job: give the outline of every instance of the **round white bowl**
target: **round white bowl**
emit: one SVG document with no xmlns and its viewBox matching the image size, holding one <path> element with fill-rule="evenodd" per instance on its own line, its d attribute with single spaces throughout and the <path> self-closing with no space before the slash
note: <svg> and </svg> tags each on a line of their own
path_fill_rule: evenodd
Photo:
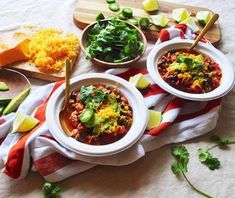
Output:
<svg viewBox="0 0 235 198">
<path fill-rule="evenodd" d="M 47 124 L 51 133 L 56 140 L 62 145 L 68 149 L 82 155 L 95 157 L 112 155 L 120 152 L 130 147 L 137 142 L 144 132 L 147 124 L 148 119 L 147 108 L 144 102 L 143 96 L 141 94 L 135 87 L 131 85 L 125 80 L 113 75 L 96 73 L 91 73 L 78 76 L 70 80 L 71 90 L 79 89 L 83 85 L 89 85 L 99 83 L 114 87 L 118 84 L 118 88 L 122 94 L 126 97 L 133 111 L 133 122 L 131 127 L 125 136 L 119 140 L 113 143 L 105 145 L 89 145 L 78 141 L 73 138 L 66 135 L 61 126 L 59 118 L 59 112 L 61 111 L 64 99 L 65 91 L 65 83 L 61 86 L 54 92 L 49 101 L 47 105 L 46 114 L 46 118 Z"/>
<path fill-rule="evenodd" d="M 166 91 L 178 97 L 190 100 L 199 101 L 207 101 L 222 97 L 226 94 L 233 88 L 234 84 L 235 75 L 234 74 L 234 70 L 232 65 L 227 59 L 223 53 L 222 53 L 211 45 L 200 42 L 194 49 L 195 50 L 212 58 L 215 62 L 219 64 L 222 71 L 222 77 L 220 82 L 220 86 L 210 92 L 201 94 L 196 94 L 184 92 L 176 89 L 163 80 L 157 68 L 158 61 L 161 57 L 165 51 L 169 51 L 179 49 L 188 49 L 193 42 L 193 41 L 189 40 L 177 39 L 164 42 L 154 47 L 150 53 L 147 59 L 147 67 L 148 71 L 154 82 Z"/>
</svg>

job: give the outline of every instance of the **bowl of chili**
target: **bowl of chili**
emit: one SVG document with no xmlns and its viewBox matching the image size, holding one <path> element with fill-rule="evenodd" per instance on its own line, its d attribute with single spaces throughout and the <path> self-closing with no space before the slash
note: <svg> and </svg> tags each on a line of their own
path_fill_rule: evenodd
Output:
<svg viewBox="0 0 235 198">
<path fill-rule="evenodd" d="M 59 113 L 63 106 L 65 86 L 63 83 L 52 95 L 48 103 L 46 111 L 46 118 L 49 129 L 54 138 L 61 144 L 68 149 L 84 156 L 90 156 L 95 157 L 112 155 L 125 150 L 137 142 L 145 130 L 148 119 L 147 108 L 145 105 L 143 97 L 140 92 L 126 81 L 116 76 L 107 74 L 93 73 L 89 73 L 71 79 L 71 91 L 68 109 L 68 114 L 65 119 L 66 124 L 70 130 L 69 134 L 65 133 L 61 126 L 61 121 L 59 117 Z"/>
<path fill-rule="evenodd" d="M 209 44 L 200 42 L 192 52 L 188 50 L 193 41 L 189 40 L 177 39 L 164 42 L 154 47 L 147 59 L 147 66 L 149 73 L 156 84 L 166 91 L 178 97 L 190 100 L 199 101 L 207 101 L 222 97 L 226 94 L 233 88 L 235 76 L 233 67 L 224 54 Z"/>
</svg>

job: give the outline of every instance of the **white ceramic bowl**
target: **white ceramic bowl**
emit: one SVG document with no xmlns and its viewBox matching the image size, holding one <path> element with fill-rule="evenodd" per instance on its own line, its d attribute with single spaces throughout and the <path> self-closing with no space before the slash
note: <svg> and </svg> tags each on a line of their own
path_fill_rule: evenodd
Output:
<svg viewBox="0 0 235 198">
<path fill-rule="evenodd" d="M 133 111 L 133 122 L 131 127 L 125 136 L 119 140 L 113 143 L 105 145 L 89 145 L 78 141 L 71 137 L 68 137 L 64 132 L 60 124 L 59 113 L 61 110 L 64 99 L 65 83 L 55 91 L 51 97 L 48 103 L 46 111 L 46 118 L 47 124 L 51 133 L 56 140 L 62 145 L 70 150 L 82 155 L 87 156 L 99 157 L 100 156 L 106 156 L 118 153 L 128 148 L 137 142 L 144 132 L 147 124 L 148 119 L 147 108 L 144 102 L 143 96 L 141 94 L 135 87 L 131 85 L 126 81 L 116 76 L 111 75 L 107 74 L 93 73 L 78 76 L 70 80 L 71 90 L 79 89 L 83 85 L 89 85 L 97 83 L 101 83 L 110 86 L 115 87 L 118 82 L 118 87 L 122 95 L 126 97 Z"/>
<path fill-rule="evenodd" d="M 164 42 L 154 47 L 150 53 L 147 59 L 147 65 L 148 71 L 153 80 L 157 84 L 163 89 L 168 92 L 178 97 L 190 100 L 199 101 L 207 101 L 222 97 L 232 89 L 234 85 L 234 77 L 235 79 L 234 70 L 232 64 L 228 61 L 224 54 L 222 53 L 211 45 L 200 42 L 194 49 L 195 50 L 212 58 L 215 62 L 219 64 L 222 71 L 222 75 L 221 82 L 220 86 L 210 92 L 201 94 L 196 94 L 184 92 L 176 89 L 171 86 L 166 82 L 161 77 L 157 68 L 157 63 L 165 51 L 169 51 L 177 49 L 182 49 L 189 48 L 193 41 L 189 40 L 178 39 L 172 40 Z"/>
</svg>

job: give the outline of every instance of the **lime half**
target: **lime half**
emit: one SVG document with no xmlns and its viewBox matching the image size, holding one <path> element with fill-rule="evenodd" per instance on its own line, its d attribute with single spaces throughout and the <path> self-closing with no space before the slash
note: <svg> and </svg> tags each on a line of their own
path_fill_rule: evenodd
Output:
<svg viewBox="0 0 235 198">
<path fill-rule="evenodd" d="M 186 24 L 195 32 L 199 31 L 199 27 L 196 25 L 195 21 L 192 17 L 188 17 L 188 18 L 181 22 L 180 24 Z"/>
<path fill-rule="evenodd" d="M 162 113 L 154 110 L 148 110 L 149 116 L 149 118 L 147 126 L 147 130 L 150 130 L 157 127 L 161 122 L 162 118 Z"/>
<path fill-rule="evenodd" d="M 204 25 L 211 19 L 213 15 L 212 12 L 208 11 L 199 11 L 198 13 L 197 11 L 196 18 L 198 21 L 200 23 Z"/>
<path fill-rule="evenodd" d="M 152 15 L 151 18 L 153 23 L 157 26 L 159 26 L 164 27 L 168 24 L 169 20 L 165 15 Z"/>
<path fill-rule="evenodd" d="M 138 74 L 129 78 L 129 82 L 135 86 L 135 87 L 139 89 L 143 89 L 147 88 L 150 84 L 150 81 L 142 74 Z"/>
<path fill-rule="evenodd" d="M 35 118 L 27 115 L 22 112 L 18 112 L 16 115 L 13 125 L 13 132 L 25 132 L 29 131 L 35 127 L 39 122 L 40 121 Z"/>
<path fill-rule="evenodd" d="M 142 4 L 145 10 L 150 12 L 153 11 L 158 10 L 159 7 L 158 0 L 145 0 Z"/>
<path fill-rule="evenodd" d="M 190 13 L 184 8 L 176 8 L 178 9 L 173 9 L 172 14 L 173 19 L 178 22 L 180 22 L 184 20 L 190 16 Z"/>
</svg>

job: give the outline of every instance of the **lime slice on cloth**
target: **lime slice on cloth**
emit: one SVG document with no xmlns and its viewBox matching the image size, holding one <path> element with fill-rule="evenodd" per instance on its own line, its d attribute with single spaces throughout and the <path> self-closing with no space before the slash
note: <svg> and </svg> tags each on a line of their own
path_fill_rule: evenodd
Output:
<svg viewBox="0 0 235 198">
<path fill-rule="evenodd" d="M 151 11 L 159 10 L 158 9 L 159 7 L 158 0 L 145 0 L 142 4 L 145 10 L 150 12 Z"/>
<path fill-rule="evenodd" d="M 162 119 L 162 113 L 154 110 L 148 110 L 149 118 L 147 126 L 147 130 L 150 130 L 156 127 L 161 123 Z"/>
<path fill-rule="evenodd" d="M 31 116 L 27 115 L 22 112 L 18 112 L 16 115 L 15 119 L 13 123 L 13 132 L 20 132 L 20 133 L 29 131 L 35 127 L 39 122 L 40 121 L 35 118 Z"/>
<path fill-rule="evenodd" d="M 165 15 L 152 15 L 151 18 L 153 23 L 158 26 L 164 27 L 168 24 L 169 20 Z"/>
<path fill-rule="evenodd" d="M 173 19 L 178 22 L 180 22 L 184 20 L 190 16 L 190 13 L 184 8 L 176 8 L 178 9 L 173 9 L 172 14 Z"/>
<path fill-rule="evenodd" d="M 0 80 L 0 91 L 8 91 L 9 89 L 9 88 L 5 82 L 1 82 Z"/>
<path fill-rule="evenodd" d="M 200 23 L 204 25 L 211 19 L 213 15 L 212 12 L 208 11 L 199 11 L 198 13 L 197 11 L 196 18 L 198 21 Z"/>
<path fill-rule="evenodd" d="M 147 88 L 150 84 L 150 81 L 142 74 L 138 74 L 129 78 L 129 82 L 135 86 L 135 87 L 139 89 L 143 89 Z"/>
<path fill-rule="evenodd" d="M 192 17 L 188 17 L 188 18 L 181 22 L 179 23 L 182 24 L 186 24 L 195 32 L 199 31 L 199 27 L 196 25 L 195 21 Z"/>
</svg>

